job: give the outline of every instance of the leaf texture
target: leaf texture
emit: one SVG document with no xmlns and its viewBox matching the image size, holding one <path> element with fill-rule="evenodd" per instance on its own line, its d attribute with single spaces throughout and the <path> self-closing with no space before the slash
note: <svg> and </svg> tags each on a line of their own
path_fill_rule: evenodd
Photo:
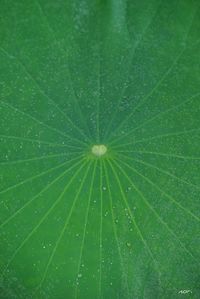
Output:
<svg viewBox="0 0 200 299">
<path fill-rule="evenodd" d="M 1 0 L 0 39 L 0 193 L 1 277 L 0 298 L 77 299 L 112 299 L 200 298 L 199 272 L 200 256 L 200 207 L 199 203 L 200 181 L 200 13 L 198 0 L 171 0 L 167 1 L 151 0 L 86 0 L 62 1 L 43 0 L 25 1 Z"/>
</svg>

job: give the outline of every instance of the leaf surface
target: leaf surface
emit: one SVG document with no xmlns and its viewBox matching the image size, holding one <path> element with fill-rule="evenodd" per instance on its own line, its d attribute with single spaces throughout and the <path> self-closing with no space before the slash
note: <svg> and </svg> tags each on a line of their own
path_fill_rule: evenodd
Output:
<svg viewBox="0 0 200 299">
<path fill-rule="evenodd" d="M 156 0 L 107 0 L 57 1 L 47 0 L 23 1 L 1 0 L 0 39 L 0 173 L 1 249 L 0 262 L 2 274 L 0 298 L 76 299 L 97 298 L 108 299 L 148 298 L 199 298 L 200 252 L 200 208 L 199 204 L 200 176 L 200 20 L 199 0 L 160 1 Z"/>
</svg>

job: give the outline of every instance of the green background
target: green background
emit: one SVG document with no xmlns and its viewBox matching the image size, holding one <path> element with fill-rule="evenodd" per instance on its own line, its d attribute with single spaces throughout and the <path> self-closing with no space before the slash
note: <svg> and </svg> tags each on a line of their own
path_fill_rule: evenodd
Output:
<svg viewBox="0 0 200 299">
<path fill-rule="evenodd" d="M 40 0 L 28 1 L 0 0 L 0 7 L 0 217 L 1 251 L 0 258 L 1 272 L 0 298 L 66 299 L 113 299 L 200 298 L 200 207 L 199 203 L 200 185 L 200 7 L 199 0 L 171 0 L 167 1 L 149 0 Z M 96 144 L 105 144 L 108 150 L 104 156 L 95 158 L 90 149 Z"/>
</svg>

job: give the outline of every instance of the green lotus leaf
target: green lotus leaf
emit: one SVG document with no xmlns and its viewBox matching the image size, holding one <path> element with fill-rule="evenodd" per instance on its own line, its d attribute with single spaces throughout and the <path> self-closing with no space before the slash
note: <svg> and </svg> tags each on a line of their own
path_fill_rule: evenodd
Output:
<svg viewBox="0 0 200 299">
<path fill-rule="evenodd" d="M 1 272 L 0 298 L 5 299 L 99 299 L 123 299 L 200 298 L 200 207 L 199 203 L 200 185 L 200 6 L 198 0 L 83 0 L 65 1 L 41 0 L 27 1 L 1 0 L 0 7 L 0 208 L 1 220 L 0 224 L 1 246 L 0 260 Z"/>
</svg>

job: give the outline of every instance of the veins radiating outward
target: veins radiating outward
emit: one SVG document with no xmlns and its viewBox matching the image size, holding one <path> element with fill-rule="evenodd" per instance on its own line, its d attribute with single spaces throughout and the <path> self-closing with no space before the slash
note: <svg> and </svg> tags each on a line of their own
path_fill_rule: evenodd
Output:
<svg viewBox="0 0 200 299">
<path fill-rule="evenodd" d="M 164 111 L 161 111 L 151 118 L 145 121 L 141 124 L 135 128 L 134 128 L 127 133 L 113 139 L 110 143 L 111 144 L 113 144 L 118 141 L 130 135 L 131 135 L 137 130 L 142 128 L 146 125 L 150 123 L 155 120 L 161 116 L 165 116 L 165 114 L 170 113 L 178 109 L 178 110 L 186 104 L 189 104 L 191 101 L 199 96 L 200 96 L 200 93 L 196 93 L 188 99 L 187 99 L 179 104 L 172 107 Z M 167 133 L 162 135 L 154 136 L 141 140 L 135 142 L 132 144 L 136 144 L 138 142 L 147 141 L 153 139 L 170 136 L 174 136 L 180 134 L 189 133 L 191 132 L 200 130 L 199 128 L 195 129 L 187 130 L 181 132 Z M 126 146 L 126 144 L 122 144 L 124 145 L 120 145 L 120 147 L 122 146 Z M 118 148 L 117 146 L 113 146 L 113 148 Z"/>
<path fill-rule="evenodd" d="M 65 133 L 61 123 L 53 122 L 51 127 L 51 121 L 40 119 L 34 111 L 26 111 L 27 108 L 19 105 L 24 102 L 19 99 L 16 105 L 13 99 L 10 103 L 5 101 L 1 101 L 0 108 L 7 113 L 16 117 L 16 123 L 18 118 L 25 120 L 33 127 L 33 132 L 38 131 L 34 138 L 29 138 L 29 133 L 23 137 L 19 136 L 5 135 L 1 134 L 0 139 L 7 147 L 6 142 L 9 141 L 15 145 L 13 141 L 19 142 L 24 145 L 23 152 L 27 144 L 28 151 L 32 147 L 32 157 L 27 155 L 17 161 L 18 153 L 13 161 L 7 159 L 9 155 L 5 156 L 7 160 L 0 162 L 0 165 L 19 165 L 19 167 L 27 167 L 29 170 L 29 165 L 23 163 L 34 161 L 44 161 L 45 167 L 50 166 L 47 170 L 42 169 L 40 173 L 35 169 L 30 167 L 30 177 L 21 177 L 19 172 L 18 183 L 11 185 L 0 191 L 0 195 L 5 196 L 5 202 L 8 202 L 10 195 L 6 197 L 9 191 L 14 193 L 17 188 L 24 185 L 26 187 L 25 183 L 35 183 L 34 180 L 39 179 L 41 183 L 48 174 L 48 179 L 41 184 L 37 191 L 28 198 L 25 203 L 21 203 L 21 206 L 13 205 L 14 212 L 9 211 L 9 215 L 0 225 L 0 229 L 8 229 L 13 226 L 14 230 L 10 234 L 15 233 L 16 226 L 14 221 L 22 220 L 17 216 L 28 217 L 26 212 L 33 212 L 27 208 L 39 201 L 41 196 L 42 201 L 48 200 L 48 194 L 55 186 L 60 188 L 55 199 L 52 194 L 52 203 L 46 206 L 46 202 L 40 215 L 32 223 L 30 218 L 30 227 L 17 240 L 16 236 L 17 245 L 13 241 L 13 248 L 11 243 L 10 248 L 12 251 L 3 269 L 3 279 L 9 278 L 8 270 L 12 270 L 19 252 L 21 253 L 26 245 L 34 241 L 34 234 L 40 233 L 40 242 L 44 235 L 43 225 L 47 219 L 51 225 L 51 218 L 57 210 L 58 204 L 70 197 L 70 206 L 66 210 L 66 214 L 62 220 L 62 225 L 56 233 L 53 246 L 48 250 L 48 256 L 42 255 L 39 257 L 44 260 L 41 277 L 34 289 L 32 285 L 30 287 L 32 294 L 31 298 L 35 298 L 41 292 L 45 291 L 49 292 L 48 286 L 50 285 L 50 281 L 54 279 L 54 273 L 53 268 L 54 262 L 59 255 L 61 246 L 65 236 L 70 230 L 69 228 L 77 207 L 79 208 L 82 193 L 86 190 L 87 196 L 83 213 L 83 218 L 82 233 L 80 241 L 80 250 L 73 261 L 75 268 L 74 280 L 68 280 L 72 292 L 75 299 L 83 298 L 82 289 L 86 293 L 88 285 L 85 289 L 87 280 L 93 273 L 90 272 L 90 263 L 84 268 L 88 275 L 79 280 L 80 276 L 81 268 L 86 250 L 87 237 L 90 220 L 90 213 L 92 210 L 91 203 L 93 194 L 98 194 L 99 208 L 95 213 L 99 213 L 98 234 L 97 238 L 98 243 L 95 249 L 98 255 L 97 261 L 99 269 L 97 276 L 98 290 L 95 288 L 96 298 L 103 299 L 106 286 L 108 280 L 103 275 L 108 275 L 102 271 L 102 265 L 104 256 L 110 248 L 106 248 L 106 244 L 111 244 L 111 242 L 107 242 L 105 238 L 109 238 L 109 233 L 113 234 L 112 239 L 117 249 L 110 253 L 109 257 L 116 258 L 116 262 L 115 266 L 116 271 L 120 270 L 121 276 L 119 280 L 123 280 L 123 283 L 119 282 L 123 287 L 123 298 L 132 298 L 133 295 L 131 291 L 135 291 L 131 284 L 133 283 L 128 274 L 129 266 L 126 261 L 131 262 L 131 259 L 123 249 L 120 232 L 122 228 L 116 225 L 115 219 L 117 214 L 114 208 L 114 194 L 126 210 L 129 219 L 132 219 L 129 223 L 134 229 L 134 233 L 130 233 L 136 244 L 139 244 L 138 248 L 144 250 L 144 255 L 147 259 L 139 263 L 140 269 L 134 268 L 139 272 L 134 275 L 140 277 L 142 288 L 145 283 L 141 278 L 141 275 L 146 274 L 144 269 L 147 262 L 153 272 L 153 275 L 156 275 L 156 287 L 163 287 L 166 281 L 162 271 L 167 265 L 162 256 L 156 255 L 157 251 L 150 241 L 143 226 L 138 223 L 137 213 L 133 213 L 130 199 L 132 194 L 136 194 L 144 205 L 149 213 L 154 217 L 157 223 L 161 225 L 161 229 L 165 230 L 171 236 L 174 247 L 171 249 L 177 248 L 181 249 L 186 255 L 192 257 L 191 261 L 198 265 L 199 262 L 194 253 L 191 244 L 183 242 L 183 238 L 176 233 L 176 229 L 172 227 L 172 222 L 165 217 L 154 204 L 149 197 L 133 178 L 134 176 L 147 186 L 151 186 L 152 192 L 159 192 L 171 203 L 184 215 L 190 216 L 190 220 L 195 220 L 194 223 L 200 222 L 200 218 L 191 211 L 191 207 L 187 208 L 177 199 L 175 195 L 171 196 L 168 192 L 159 187 L 159 181 L 154 183 L 153 179 L 146 174 L 139 171 L 134 166 L 134 162 L 139 164 L 139 166 L 146 166 L 146 169 L 153 169 L 181 183 L 191 187 L 196 192 L 195 188 L 200 190 L 200 187 L 166 170 L 156 166 L 145 160 L 149 154 L 159 160 L 159 156 L 167 157 L 184 160 L 200 160 L 200 157 L 191 156 L 182 154 L 165 153 L 153 151 L 147 151 L 142 147 L 143 150 L 134 150 L 133 145 L 140 143 L 148 144 L 152 140 L 157 140 L 161 143 L 161 138 L 166 138 L 172 136 L 184 136 L 184 134 L 191 134 L 195 132 L 199 132 L 200 128 L 194 128 L 186 130 L 162 134 L 161 127 L 158 129 L 160 135 L 156 135 L 156 129 L 152 134 L 153 136 L 142 138 L 142 129 L 140 139 L 137 140 L 134 135 L 135 131 L 143 128 L 147 125 L 151 125 L 155 121 L 159 124 L 159 120 L 172 115 L 173 116 L 186 105 L 190 105 L 194 99 L 198 99 L 200 93 L 192 94 L 191 98 L 183 99 L 180 104 L 175 103 L 173 107 L 161 112 L 149 112 L 147 118 L 141 119 L 141 123 L 137 124 L 126 132 L 120 135 L 120 131 L 123 127 L 134 115 L 138 108 L 142 107 L 154 94 L 162 85 L 168 78 L 171 73 L 185 54 L 187 38 L 191 28 L 195 14 L 193 16 L 185 38 L 185 45 L 179 53 L 175 54 L 169 65 L 169 60 L 167 60 L 165 66 L 166 68 L 158 81 L 143 96 L 132 111 L 127 112 L 127 115 L 114 126 L 114 122 L 119 112 L 119 106 L 128 86 L 124 84 L 124 87 L 113 111 L 112 115 L 108 121 L 107 127 L 103 129 L 103 120 L 100 113 L 105 108 L 100 106 L 104 101 L 101 102 L 101 91 L 103 94 L 103 82 L 100 81 L 104 79 L 103 69 L 101 69 L 101 62 L 104 58 L 101 46 L 101 32 L 100 23 L 97 23 L 99 35 L 95 41 L 94 49 L 97 60 L 95 66 L 95 71 L 97 71 L 97 89 L 98 99 L 95 95 L 96 104 L 95 109 L 95 121 L 88 118 L 83 113 L 83 108 L 81 100 L 85 103 L 83 99 L 79 100 L 79 95 L 74 86 L 71 64 L 67 50 L 67 45 L 63 44 L 58 35 L 57 27 L 54 27 L 48 11 L 48 7 L 43 7 L 43 3 L 39 0 L 35 0 L 34 7 L 42 22 L 42 26 L 45 30 L 46 34 L 50 34 L 54 41 L 55 49 L 58 48 L 59 55 L 65 55 L 67 62 L 67 69 L 64 80 L 66 80 L 69 86 L 69 92 L 72 97 L 72 104 L 79 111 L 75 111 L 79 116 L 78 124 L 70 115 L 70 112 L 67 113 L 61 108 L 62 104 L 54 99 L 40 80 L 38 80 L 36 73 L 32 72 L 28 65 L 24 59 L 20 60 L 21 55 L 15 57 L 9 52 L 9 48 L 0 48 L 3 53 L 2 55 L 8 58 L 8 64 L 14 64 L 20 75 L 23 74 L 31 82 L 30 86 L 38 93 L 42 100 L 46 101 L 44 107 L 48 104 L 49 109 L 58 112 L 58 117 L 54 120 L 59 122 L 59 116 L 62 117 L 62 121 L 66 119 L 65 128 L 68 123 L 69 134 Z M 158 5 L 152 16 L 149 14 L 150 19 L 140 36 L 130 54 L 126 79 L 129 80 L 131 69 L 135 55 L 137 49 L 147 32 L 153 21 L 157 15 L 160 5 L 163 1 L 157 1 Z M 103 222 L 103 209 L 105 204 L 103 193 L 105 182 L 107 192 L 105 197 L 108 201 L 108 207 L 111 218 L 107 217 L 109 222 L 108 231 Z M 56 166 L 50 168 L 52 158 L 66 157 L 66 162 L 59 161 Z M 53 142 L 38 139 L 40 129 L 43 130 L 41 136 L 45 136 L 46 132 Z M 38 156 L 38 151 L 34 153 L 35 142 L 39 149 L 41 145 L 46 145 L 45 150 L 40 152 L 42 156 Z M 127 153 L 139 153 L 145 156 L 144 161 L 136 158 L 132 155 L 128 156 Z M 124 188 L 124 182 L 128 182 L 131 187 L 131 191 L 128 197 Z M 75 182 L 77 183 L 78 187 L 73 197 L 70 192 Z M 109 298 L 116 295 L 114 287 L 110 285 L 108 290 L 114 293 L 109 293 Z M 62 277 L 58 276 L 58 280 L 66 279 L 67 273 L 64 273 L 66 269 L 62 270 Z M 93 133 L 91 134 L 94 125 L 96 141 L 91 143 Z M 32 253 L 33 258 L 37 258 L 36 251 L 38 248 L 34 247 Z M 69 256 L 60 256 L 67 264 Z M 156 246 L 160 246 L 163 251 L 164 245 L 158 243 L 154 240 Z M 102 139 L 106 139 L 105 145 L 101 144 Z M 70 177 L 65 184 L 65 175 Z M 52 289 L 56 286 L 56 282 L 51 284 Z M 98 172 L 99 179 L 95 181 Z M 55 154 L 59 150 L 63 153 Z M 7 238 L 6 242 L 9 241 L 9 234 Z M 81 50 L 77 57 L 82 54 Z M 36 275 L 31 269 L 33 276 Z M 10 126 L 8 132 L 13 128 Z M 93 263 L 92 258 L 88 260 Z M 146 298 L 145 294 L 140 295 Z M 116 188 L 114 193 L 112 188 Z M 139 258 L 144 256 L 139 254 Z M 114 281 L 115 277 L 110 277 Z M 108 265 L 105 265 L 105 271 Z M 32 175 L 36 172 L 39 174 Z M 20 264 L 23 259 L 19 260 Z M 25 267 L 20 269 L 26 269 L 26 264 Z M 50 9 L 54 9 L 54 5 Z M 34 109 L 38 108 L 34 105 Z M 55 143 L 53 138 L 55 135 Z M 74 40 L 77 37 L 73 36 Z M 102 243 L 105 239 L 105 244 Z M 64 286 L 65 289 L 69 286 Z M 117 295 L 120 296 L 120 291 Z M 52 173 L 56 170 L 55 174 Z M 97 186 L 95 183 L 98 181 Z M 132 258 L 135 253 L 133 252 Z M 30 58 L 33 58 L 30 54 Z M 121 143 L 117 141 L 122 141 Z M 48 191 L 46 196 L 46 191 Z M 133 230 L 131 226 L 131 231 Z"/>
<path fill-rule="evenodd" d="M 22 111 L 15 107 L 10 104 L 1 101 L 2 104 L 6 105 L 16 111 L 20 112 L 20 113 L 29 117 L 33 120 L 41 125 L 43 125 L 48 128 L 64 136 L 70 140 L 72 139 L 73 140 L 77 142 L 85 145 L 87 143 L 73 137 L 55 128 L 50 126 L 43 122 L 37 119 L 31 115 Z M 68 119 L 67 115 L 63 112 L 53 100 L 42 90 L 38 82 L 37 81 L 27 69 L 23 63 L 17 57 L 13 56 L 12 55 L 12 59 L 15 59 L 22 69 L 31 79 L 36 85 L 38 88 L 41 94 L 50 101 L 63 116 Z M 10 59 L 11 56 L 10 55 L 6 50 L 1 47 L 0 46 L 0 50 Z M 80 130 L 78 127 L 78 131 L 81 132 Z"/>
<path fill-rule="evenodd" d="M 115 128 L 111 135 L 113 135 L 113 133 L 120 130 L 123 126 L 134 114 L 137 109 L 141 106 L 151 97 L 164 81 L 173 69 L 174 67 L 180 59 L 187 47 L 185 46 L 182 49 L 175 58 L 170 66 L 163 75 L 160 79 L 151 90 L 136 106 L 131 112 L 131 113 L 126 116 L 122 121 L 120 125 Z M 185 36 L 184 38 L 185 44 L 186 45 L 186 42 L 188 38 L 189 33 L 193 23 L 193 21 L 198 10 L 199 9 L 196 9 L 193 14 Z M 128 135 L 125 135 L 119 137 L 119 139 L 121 139 Z M 108 127 L 107 134 L 109 130 L 109 127 L 114 118 L 111 121 L 109 126 Z M 133 132 L 131 131 L 127 134 L 129 135 Z M 116 138 L 112 141 L 118 140 L 118 137 L 116 140 Z M 122 93 L 122 96 L 119 98 L 121 99 L 123 95 Z M 123 93 L 125 91 L 124 89 Z M 107 135 L 108 134 L 104 135 L 107 136 Z"/>
<path fill-rule="evenodd" d="M 84 184 L 90 168 L 91 164 L 91 161 L 87 167 L 87 168 L 83 177 L 79 188 L 74 199 L 70 210 L 67 214 L 66 220 L 62 229 L 60 233 L 50 256 L 47 264 L 45 268 L 44 273 L 42 277 L 41 281 L 36 291 L 40 289 L 47 275 L 48 271 L 48 270 L 55 255 L 58 247 L 66 230 L 76 205 L 78 199 Z M 83 166 L 80 168 L 81 169 Z"/>
<path fill-rule="evenodd" d="M 55 143 L 44 141 L 42 141 L 38 139 L 27 138 L 15 136 L 9 135 L 0 135 L 0 138 L 3 139 L 8 139 L 22 141 L 37 143 L 38 143 L 38 145 L 42 144 L 47 145 L 54 147 L 58 147 L 72 149 L 76 149 L 83 150 L 83 148 L 75 146 L 68 145 L 63 142 L 64 143 L 58 144 L 60 143 Z"/>
<path fill-rule="evenodd" d="M 99 242 L 100 240 L 99 247 L 99 298 L 101 298 L 102 288 L 102 249 L 103 243 L 102 243 L 103 225 L 103 163 L 101 159 L 100 162 L 100 183 L 99 187 L 100 199 L 100 227 L 99 231 L 100 233 Z"/>
<path fill-rule="evenodd" d="M 24 246 L 31 237 L 37 230 L 41 225 L 54 209 L 61 200 L 69 187 L 70 187 L 75 178 L 76 178 L 84 166 L 88 163 L 87 160 L 75 171 L 75 172 L 73 176 L 71 178 L 68 183 L 53 204 L 44 215 L 38 223 L 31 231 L 27 236 L 22 242 L 18 248 L 17 246 L 17 248 L 9 260 L 7 264 L 3 273 L 3 277 L 5 275 L 6 271 L 13 260 L 22 247 Z"/>
<path fill-rule="evenodd" d="M 119 145 L 113 146 L 111 147 L 116 150 L 116 149 L 120 151 L 121 150 L 123 150 L 123 148 L 127 148 L 129 146 L 133 146 L 139 143 L 147 142 L 155 139 L 159 139 L 165 137 L 170 137 L 183 135 L 185 134 L 199 132 L 200 130 L 200 128 L 197 128 L 193 129 L 182 131 L 171 133 L 167 133 L 159 135 L 157 135 L 150 137 L 145 138 L 133 141 L 134 142 L 124 143 Z"/>
<path fill-rule="evenodd" d="M 101 91 L 101 54 L 100 37 L 98 32 L 98 37 L 99 41 L 98 48 L 99 52 L 98 59 L 98 90 L 97 109 L 96 116 L 96 135 L 97 141 L 99 144 L 100 140 L 100 107 Z M 97 25 L 100 27 L 100 24 Z"/>
<path fill-rule="evenodd" d="M 40 125 L 41 125 L 47 128 L 48 129 L 53 131 L 59 135 L 60 135 L 66 138 L 66 140 L 71 140 L 77 142 L 83 146 L 85 146 L 87 143 L 73 137 L 55 128 L 50 126 L 43 122 L 37 119 L 31 115 L 23 111 L 18 108 L 15 107 L 9 103 L 10 104 L 3 102 L 5 101 L 1 101 L 1 104 L 13 110 L 18 113 L 23 115 L 24 116 L 29 118 Z"/>
<path fill-rule="evenodd" d="M 158 152 L 148 151 L 139 150 L 135 151 L 131 151 L 121 150 L 122 151 L 118 151 L 118 153 L 135 153 L 146 154 L 162 156 L 166 157 L 170 157 L 179 159 L 188 160 L 200 160 L 200 157 L 190 156 L 186 156 L 177 154 L 167 153 Z"/>
<path fill-rule="evenodd" d="M 110 140 L 110 144 L 113 144 L 118 141 L 132 134 L 137 130 L 142 128 L 147 124 L 155 120 L 159 117 L 166 114 L 167 113 L 172 112 L 178 108 L 179 109 L 185 104 L 189 103 L 192 100 L 199 96 L 200 96 L 200 93 L 196 93 L 198 94 L 195 94 L 188 99 L 185 99 L 187 100 L 181 102 L 180 104 L 176 105 L 171 108 L 161 112 L 157 113 L 156 115 L 149 119 L 143 122 L 138 126 L 134 128 L 127 133 L 120 136 L 116 137 L 111 141 Z"/>
<path fill-rule="evenodd" d="M 128 73 L 130 76 L 131 68 L 131 67 L 136 50 L 137 49 L 145 34 L 152 23 L 158 12 L 160 5 L 161 1 L 159 1 L 157 8 L 154 13 L 150 21 L 144 29 L 139 40 L 137 41 L 136 42 L 135 47 L 133 49 L 131 54 L 130 55 L 130 63 L 128 67 Z M 115 111 L 109 123 L 107 129 L 107 133 L 106 131 L 104 138 L 108 137 L 109 131 L 112 124 L 116 115 L 117 115 L 120 102 L 123 97 L 126 90 L 126 84 L 125 84 L 121 94 L 117 103 Z"/>
<path fill-rule="evenodd" d="M 68 73 L 71 85 L 71 87 L 74 97 L 74 99 L 76 103 L 79 110 L 82 122 L 84 124 L 85 128 L 88 133 L 90 137 L 89 137 L 83 132 L 70 120 L 70 121 L 81 133 L 87 140 L 91 141 L 91 136 L 90 131 L 87 124 L 79 103 L 74 89 L 72 80 L 71 75 L 71 73 L 69 65 L 69 61 L 66 62 L 68 62 Z M 59 46 L 60 50 L 64 53 L 67 59 L 68 60 L 67 54 L 65 49 L 62 47 L 60 42 L 57 38 L 55 32 L 49 22 L 48 18 L 45 13 L 41 5 L 39 0 L 36 0 L 35 2 L 39 9 L 41 14 L 43 17 L 49 30 L 52 34 L 55 40 Z"/>
<path fill-rule="evenodd" d="M 83 158 L 79 157 L 80 158 L 71 159 L 71 160 L 61 164 L 61 165 L 58 166 L 51 169 L 44 173 L 46 174 L 54 170 L 64 166 L 72 162 L 74 162 L 78 160 L 79 161 L 73 164 L 73 165 L 63 172 L 57 177 L 49 183 L 38 193 L 32 198 L 25 203 L 22 207 L 17 210 L 2 223 L 0 224 L 0 228 L 1 228 L 7 224 L 9 222 L 16 216 L 21 212 L 28 206 L 43 193 L 47 190 L 55 183 L 59 180 L 67 173 L 75 168 L 80 164 L 83 162 Z"/>
<path fill-rule="evenodd" d="M 40 160 L 54 158 L 59 157 L 70 156 L 74 154 L 69 153 L 60 153 L 58 154 L 47 155 L 32 157 L 25 159 L 9 160 L 4 161 L 0 162 L 0 165 L 10 165 L 23 163 L 35 161 Z M 75 153 L 76 156 L 78 154 L 76 153 Z"/>
<path fill-rule="evenodd" d="M 125 194 L 118 174 L 113 163 L 115 163 L 108 160 L 107 160 L 111 168 L 120 190 L 121 195 L 132 221 L 135 228 L 139 237 L 140 237 L 141 241 L 146 249 L 153 262 L 156 272 L 157 270 L 159 283 L 161 286 L 161 273 L 159 269 L 158 263 L 155 258 L 152 252 L 152 251 L 144 238 L 142 233 L 136 222 L 135 217 L 134 217 L 128 202 Z"/>
<path fill-rule="evenodd" d="M 119 157 L 118 159 L 119 161 L 128 168 L 135 172 L 136 173 L 141 177 L 147 182 L 153 186 L 160 192 L 163 194 L 171 201 L 176 205 L 182 210 L 186 213 L 188 214 L 197 221 L 200 222 L 200 218 L 197 216 L 192 212 L 186 208 L 182 205 L 170 195 L 167 193 L 162 189 L 155 183 L 146 176 L 143 175 L 134 168 L 132 167 L 121 159 Z"/>
<path fill-rule="evenodd" d="M 126 159 L 130 161 L 134 162 L 134 161 L 144 165 L 153 169 L 156 169 L 157 171 L 167 175 L 172 178 L 177 180 L 194 188 L 200 189 L 200 186 L 198 186 L 173 174 L 152 164 L 136 158 L 131 158 L 133 157 L 126 156 L 122 154 L 118 154 L 116 155 L 122 158 L 120 159 Z M 183 156 L 182 158 L 184 158 Z"/>
<path fill-rule="evenodd" d="M 129 182 L 133 188 L 139 195 L 143 200 L 145 204 L 152 212 L 158 220 L 169 232 L 176 240 L 182 247 L 186 253 L 190 255 L 197 263 L 198 261 L 194 256 L 190 250 L 186 248 L 186 247 L 183 243 L 169 226 L 162 218 L 157 212 L 155 208 L 150 204 L 148 200 L 144 195 L 142 191 L 138 189 L 133 181 L 129 175 L 127 175 L 127 174 L 119 163 L 118 160 L 114 161 L 114 162 L 116 166 L 124 176 Z M 140 177 L 142 175 L 135 169 L 136 168 L 131 167 L 133 171 L 137 173 Z"/>
<path fill-rule="evenodd" d="M 128 278 L 126 273 L 126 269 L 125 268 L 124 263 L 120 246 L 120 242 L 119 240 L 117 231 L 115 222 L 115 218 L 113 208 L 113 201 L 112 194 L 110 186 L 110 181 L 107 169 L 106 163 L 103 160 L 104 171 L 106 178 L 108 191 L 109 195 L 110 205 L 110 210 L 111 214 L 113 231 L 116 242 L 117 247 L 120 261 L 121 266 L 122 270 L 122 281 L 124 275 L 126 287 L 127 293 L 128 298 L 130 298 L 130 292 L 128 282 Z"/>
<path fill-rule="evenodd" d="M 23 181 L 20 182 L 11 186 L 7 187 L 7 188 L 0 191 L 0 194 L 3 194 L 7 192 L 24 184 L 28 182 L 32 182 L 35 179 L 43 176 L 44 175 L 45 175 L 52 171 L 60 168 L 66 164 L 67 164 L 68 160 L 67 162 L 61 163 L 58 165 L 43 172 L 41 172 L 38 174 L 34 176 L 32 176 Z M 76 158 L 72 160 L 72 161 L 76 160 Z M 81 158 L 81 155 L 80 156 Z"/>
<path fill-rule="evenodd" d="M 81 243 L 80 255 L 78 260 L 77 277 L 76 285 L 75 290 L 75 299 L 77 299 L 78 295 L 79 277 L 81 265 L 82 258 L 84 245 L 86 235 L 86 231 L 88 220 L 90 206 L 92 195 L 94 184 L 95 173 L 97 166 L 97 159 L 94 163 L 93 173 L 92 174 L 91 183 L 89 191 L 88 201 L 85 218 L 84 226 L 83 235 Z"/>
</svg>

